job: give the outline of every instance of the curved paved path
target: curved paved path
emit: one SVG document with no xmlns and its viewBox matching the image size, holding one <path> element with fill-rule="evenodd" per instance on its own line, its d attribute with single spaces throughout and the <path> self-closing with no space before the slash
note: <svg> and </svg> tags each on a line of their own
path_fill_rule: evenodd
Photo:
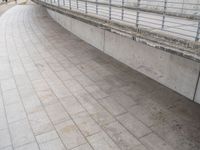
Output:
<svg viewBox="0 0 200 150">
<path fill-rule="evenodd" d="M 100 52 L 93 47 L 85 43 L 54 22 L 43 8 L 31 3 L 27 5 L 19 5 L 14 7 L 1 16 L 0 21 L 0 82 L 1 86 L 0 99 L 0 150 L 72 150 L 150 150 L 200 150 L 200 112 L 199 105 L 193 103 L 181 96 L 123 65 L 106 55 Z"/>
<path fill-rule="evenodd" d="M 9 9 L 16 5 L 16 3 L 14 2 L 8 2 L 10 3 L 5 4 L 7 3 L 0 4 L 0 16 Z"/>
</svg>

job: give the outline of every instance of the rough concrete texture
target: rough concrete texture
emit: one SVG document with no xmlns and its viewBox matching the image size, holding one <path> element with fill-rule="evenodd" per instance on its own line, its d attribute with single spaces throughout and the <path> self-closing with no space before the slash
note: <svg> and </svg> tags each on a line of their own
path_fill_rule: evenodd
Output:
<svg viewBox="0 0 200 150">
<path fill-rule="evenodd" d="M 85 41 L 89 43 L 102 51 L 134 69 L 161 83 L 166 86 L 183 95 L 187 97 L 193 101 L 196 90 L 196 86 L 198 81 L 199 67 L 199 63 L 176 55 L 165 52 L 155 48 L 150 47 L 141 43 L 136 42 L 128 38 L 116 34 L 85 23 L 80 21 L 58 13 L 53 12 L 55 11 L 47 10 L 53 18 L 67 29 Z M 70 21 L 66 27 L 62 20 Z M 197 96 L 195 101 L 199 103 L 199 97 Z M 71 27 L 67 26 L 71 24 Z M 200 91 L 197 91 L 198 94 Z"/>
<path fill-rule="evenodd" d="M 141 74 L 135 71 L 83 41 L 62 27 L 51 19 L 45 9 L 39 6 L 32 4 L 14 6 L 0 17 L 0 109 L 0 150 L 200 150 L 200 110 L 200 106 L 183 97 Z"/>
</svg>

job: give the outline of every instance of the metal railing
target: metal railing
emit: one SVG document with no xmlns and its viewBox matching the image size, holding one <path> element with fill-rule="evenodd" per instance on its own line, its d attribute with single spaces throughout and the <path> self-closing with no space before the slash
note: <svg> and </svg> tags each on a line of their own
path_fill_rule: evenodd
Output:
<svg viewBox="0 0 200 150">
<path fill-rule="evenodd" d="M 97 17 L 101 17 L 108 20 L 112 21 L 116 21 L 120 23 L 132 26 L 139 28 L 144 28 L 154 32 L 167 34 L 172 35 L 179 38 L 188 40 L 193 41 L 199 41 L 200 37 L 200 0 L 139 0 L 81 0 L 41 0 L 44 2 L 64 8 L 71 10 L 77 11 L 83 13 L 93 15 Z"/>
<path fill-rule="evenodd" d="M 0 6 L 1 4 L 5 4 L 11 2 L 13 1 L 11 0 L 6 0 L 8 1 L 4 0 L 0 0 Z"/>
</svg>

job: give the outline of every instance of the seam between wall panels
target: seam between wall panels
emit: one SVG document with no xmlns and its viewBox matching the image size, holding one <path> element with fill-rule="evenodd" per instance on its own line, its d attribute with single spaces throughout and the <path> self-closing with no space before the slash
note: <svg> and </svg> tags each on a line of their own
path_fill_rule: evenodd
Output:
<svg viewBox="0 0 200 150">
<path fill-rule="evenodd" d="M 196 96 L 199 83 L 200 73 L 200 71 L 199 71 L 196 84 L 195 87 L 194 96 L 193 97 L 193 101 L 195 101 Z"/>
<path fill-rule="evenodd" d="M 105 32 L 107 31 L 103 30 L 103 35 L 104 33 L 103 38 L 103 51 L 105 54 Z"/>
</svg>

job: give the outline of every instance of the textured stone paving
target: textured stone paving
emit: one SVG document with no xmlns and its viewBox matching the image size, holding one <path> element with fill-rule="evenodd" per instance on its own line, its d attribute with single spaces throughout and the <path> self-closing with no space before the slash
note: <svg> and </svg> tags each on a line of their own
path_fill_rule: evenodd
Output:
<svg viewBox="0 0 200 150">
<path fill-rule="evenodd" d="M 0 83 L 1 87 L 0 98 L 0 150 L 100 150 L 200 150 L 200 107 L 183 97 L 162 86 L 137 72 L 120 63 L 77 38 L 57 24 L 48 16 L 44 8 L 31 4 L 15 6 L 2 15 L 0 19 Z"/>
<path fill-rule="evenodd" d="M 0 16 L 6 11 L 16 5 L 16 3 L 14 2 L 10 2 L 8 3 L 4 3 L 0 4 Z"/>
</svg>

